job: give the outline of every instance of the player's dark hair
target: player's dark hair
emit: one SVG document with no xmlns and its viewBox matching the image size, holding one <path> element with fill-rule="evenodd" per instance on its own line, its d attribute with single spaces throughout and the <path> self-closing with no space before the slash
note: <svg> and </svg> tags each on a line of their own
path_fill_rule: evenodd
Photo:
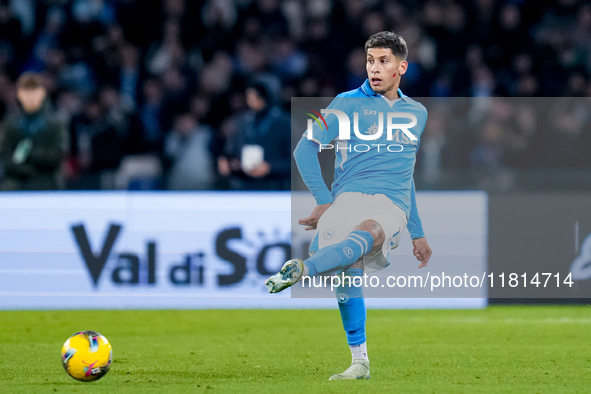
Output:
<svg viewBox="0 0 591 394">
<path fill-rule="evenodd" d="M 407 45 L 404 39 L 399 35 L 393 32 L 387 31 L 383 31 L 377 33 L 373 35 L 366 41 L 365 46 L 366 54 L 369 48 L 390 48 L 393 54 L 397 57 L 403 60 L 406 60 L 408 54 L 408 50 Z"/>
</svg>

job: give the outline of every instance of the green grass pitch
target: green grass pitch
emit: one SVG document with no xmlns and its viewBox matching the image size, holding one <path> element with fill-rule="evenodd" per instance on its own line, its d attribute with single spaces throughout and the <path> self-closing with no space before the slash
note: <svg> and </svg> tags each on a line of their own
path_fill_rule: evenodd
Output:
<svg viewBox="0 0 591 394">
<path fill-rule="evenodd" d="M 591 306 L 499 307 L 478 310 L 369 310 L 368 315 L 368 343 L 372 378 L 368 381 L 327 381 L 330 375 L 345 369 L 351 359 L 337 310 L 219 310 L 197 311 L 88 311 L 0 312 L 0 393 L 187 393 L 204 392 L 261 393 L 304 392 L 417 393 L 560 393 L 591 393 Z M 62 344 L 70 335 L 79 330 L 95 330 L 106 336 L 112 344 L 114 360 L 110 372 L 98 382 L 80 383 L 67 376 L 61 365 L 60 352 Z"/>
</svg>

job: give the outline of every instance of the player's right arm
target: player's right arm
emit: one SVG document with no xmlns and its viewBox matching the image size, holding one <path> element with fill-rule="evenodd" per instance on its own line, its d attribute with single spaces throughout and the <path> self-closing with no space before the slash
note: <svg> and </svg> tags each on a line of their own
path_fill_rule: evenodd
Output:
<svg viewBox="0 0 591 394">
<path fill-rule="evenodd" d="M 304 230 L 314 230 L 317 228 L 318 222 L 320 218 L 324 213 L 333 203 L 326 203 L 328 204 L 317 205 L 314 209 L 312 213 L 307 218 L 299 219 L 298 224 L 307 226 Z"/>
<path fill-rule="evenodd" d="M 302 136 L 294 151 L 294 157 L 300 174 L 304 182 L 309 190 L 313 195 L 318 205 L 322 205 L 332 203 L 333 199 L 331 194 L 323 179 L 320 164 L 318 160 L 319 144 Z"/>
<path fill-rule="evenodd" d="M 313 124 L 312 129 L 305 132 L 294 151 L 294 157 L 300 174 L 305 184 L 316 200 L 317 205 L 309 217 L 298 220 L 300 225 L 307 225 L 306 230 L 311 230 L 316 229 L 318 220 L 333 202 L 332 195 L 323 179 L 320 164 L 318 160 L 318 155 L 321 146 L 328 144 L 338 136 L 339 128 L 337 116 L 333 115 L 326 118 L 327 126 L 325 129 Z M 328 109 L 345 109 L 346 101 L 339 96 L 329 105 Z M 312 134 L 307 134 L 310 130 Z"/>
<path fill-rule="evenodd" d="M 322 176 L 320 165 L 318 159 L 319 144 L 309 139 L 304 136 L 299 142 L 294 151 L 294 156 L 298 169 L 303 180 L 309 190 L 313 195 L 316 201 L 317 205 L 310 216 L 299 220 L 299 224 L 307 226 L 305 230 L 311 230 L 316 229 L 318 220 L 326 210 L 332 204 L 333 200 L 332 196 L 326 185 Z"/>
</svg>

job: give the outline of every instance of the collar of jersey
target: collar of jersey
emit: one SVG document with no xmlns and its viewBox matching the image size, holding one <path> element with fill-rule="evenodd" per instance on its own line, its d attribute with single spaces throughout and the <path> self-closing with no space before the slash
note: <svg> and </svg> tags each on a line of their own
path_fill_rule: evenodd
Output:
<svg viewBox="0 0 591 394">
<path fill-rule="evenodd" d="M 361 87 L 361 88 L 365 95 L 379 97 L 380 95 L 374 92 L 370 84 L 368 79 L 366 79 L 364 83 Z M 405 102 L 407 101 L 405 99 L 407 96 L 403 94 L 400 88 L 397 91 L 398 95 L 399 95 L 401 100 Z"/>
</svg>

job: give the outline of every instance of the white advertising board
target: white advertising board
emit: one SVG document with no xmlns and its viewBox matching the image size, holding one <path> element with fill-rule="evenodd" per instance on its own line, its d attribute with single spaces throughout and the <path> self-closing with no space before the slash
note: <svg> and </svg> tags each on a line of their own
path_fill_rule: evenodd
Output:
<svg viewBox="0 0 591 394">
<path fill-rule="evenodd" d="M 265 278 L 279 269 L 291 252 L 291 193 L 270 193 L 190 192 L 186 193 L 74 192 L 48 192 L 44 193 L 0 193 L 0 309 L 78 309 L 217 308 L 312 308 L 335 307 L 335 300 L 327 298 L 313 299 L 292 298 L 289 291 L 273 295 L 268 294 L 263 283 Z M 380 308 L 445 307 L 481 307 L 487 302 L 482 299 L 382 299 L 368 300 L 368 306 Z M 475 252 L 486 260 L 486 227 Z M 471 196 L 484 203 L 475 220 L 486 221 L 486 196 Z M 439 225 L 431 221 L 431 209 L 424 209 L 423 219 L 427 231 Z M 451 230 L 446 234 L 460 246 L 465 245 L 459 234 Z M 453 245 L 446 244 L 446 250 L 453 250 Z"/>
</svg>

